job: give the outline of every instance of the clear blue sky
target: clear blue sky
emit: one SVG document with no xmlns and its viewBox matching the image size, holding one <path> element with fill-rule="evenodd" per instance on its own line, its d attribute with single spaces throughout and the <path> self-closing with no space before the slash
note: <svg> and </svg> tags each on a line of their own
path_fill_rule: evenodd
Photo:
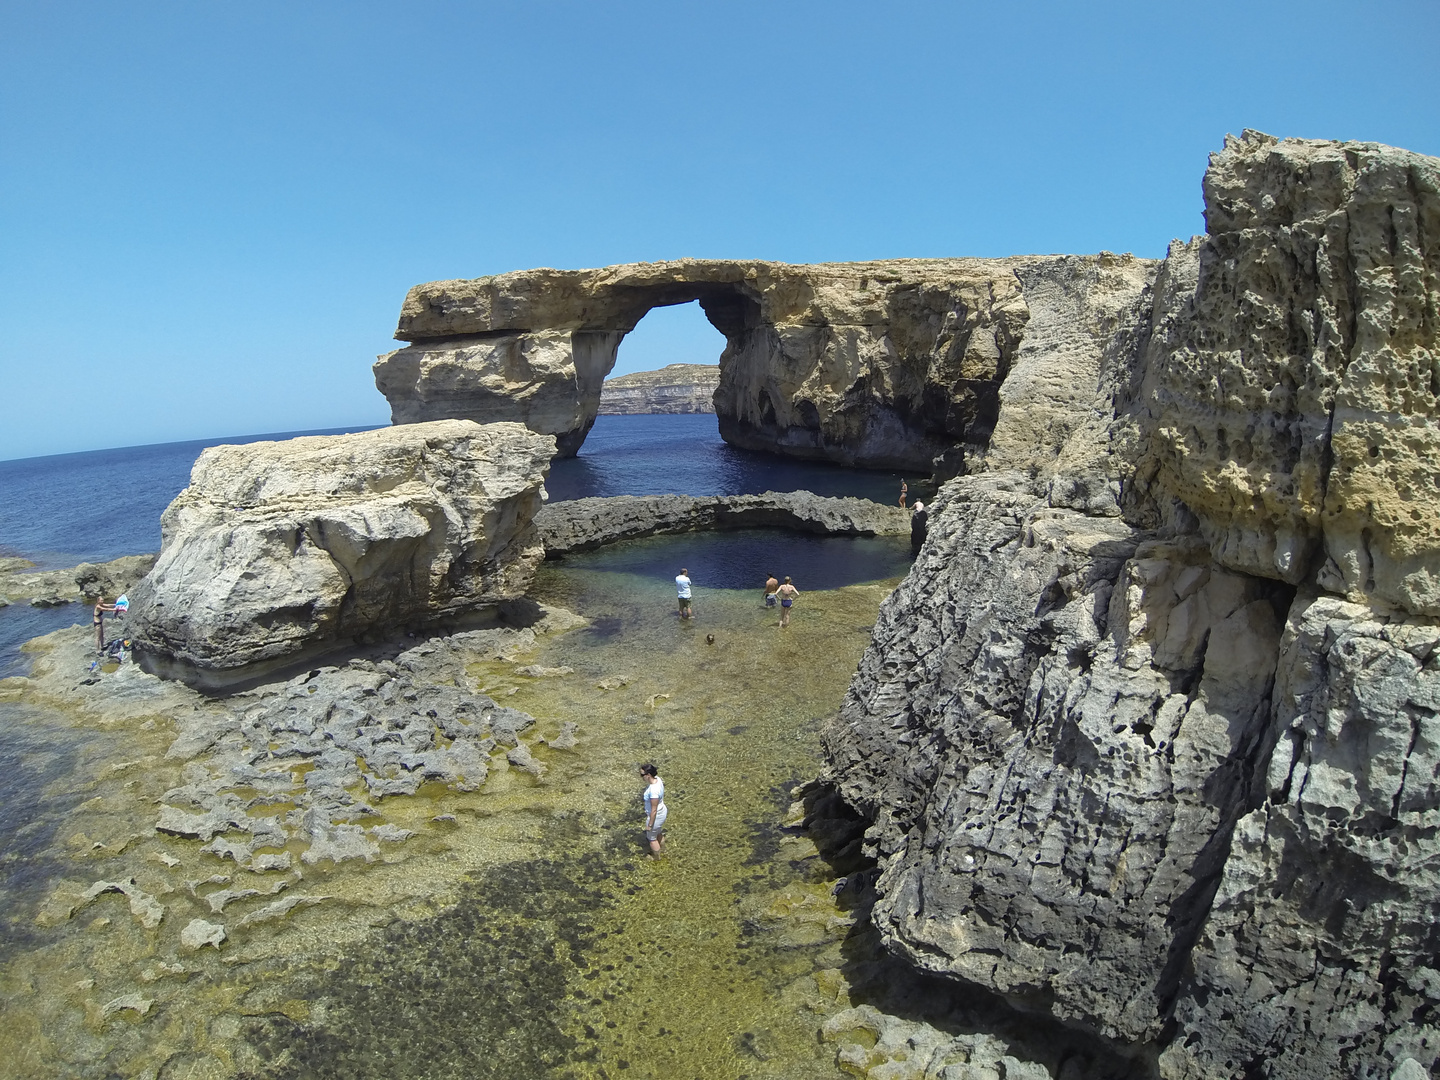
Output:
<svg viewBox="0 0 1440 1080">
<path fill-rule="evenodd" d="M 1227 131 L 1376 140 L 1440 155 L 1440 2 L 1353 3 L 676 3 L 20 3 L 0 10 L 0 458 L 232 434 L 386 422 L 389 413 L 369 373 L 374 354 L 388 349 L 400 302 L 411 283 L 539 266 L 580 267 L 687 256 L 752 257 L 792 261 L 1117 250 L 1158 257 L 1170 238 L 1201 231 L 1201 172 Z M 626 369 L 715 359 L 719 339 L 691 310 L 651 315 L 620 355 Z"/>
</svg>

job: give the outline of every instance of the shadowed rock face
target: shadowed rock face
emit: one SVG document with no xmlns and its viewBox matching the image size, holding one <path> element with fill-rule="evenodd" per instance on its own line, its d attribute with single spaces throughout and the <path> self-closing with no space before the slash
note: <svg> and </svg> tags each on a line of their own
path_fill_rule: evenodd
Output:
<svg viewBox="0 0 1440 1080">
<path fill-rule="evenodd" d="M 1153 276 L 1153 262 L 1102 255 L 791 265 L 756 261 L 686 260 L 577 271 L 537 270 L 416 286 L 406 298 L 395 337 L 414 344 L 378 359 L 374 374 L 398 424 L 452 416 L 481 420 L 515 420 L 555 437 L 561 455 L 574 455 L 594 422 L 602 383 L 622 339 L 650 308 L 698 300 L 709 319 L 727 338 L 714 402 L 722 436 L 733 445 L 846 464 L 930 473 L 937 461 L 952 475 L 989 442 L 999 407 L 999 389 L 1021 348 L 1032 312 L 1029 280 L 1071 277 L 1075 289 L 1134 299 Z M 1112 327 L 1084 319 L 1090 310 L 1070 304 L 1071 337 L 1097 358 Z M 1044 322 L 1055 289 L 1033 292 Z"/>
<path fill-rule="evenodd" d="M 151 671 L 212 688 L 254 677 L 360 639 L 460 616 L 523 594 L 544 552 L 531 521 L 543 498 L 543 481 L 553 450 L 553 442 L 516 424 L 481 425 L 456 419 L 345 435 L 215 447 L 203 451 L 184 490 L 162 516 L 163 547 L 154 569 L 133 592 L 129 618 L 137 661 Z"/>
<path fill-rule="evenodd" d="M 1031 318 L 1014 358 L 982 470 L 950 481 L 929 506 L 929 537 L 911 574 L 886 603 L 843 707 L 825 734 L 829 782 L 870 821 L 865 844 L 881 865 L 874 919 L 891 948 L 917 966 L 1089 1029 L 1153 1060 L 1164 1080 L 1429 1076 L 1440 1056 L 1440 888 L 1440 757 L 1440 495 L 1433 474 L 1440 407 L 1440 161 L 1374 144 L 1283 140 L 1248 131 L 1213 158 L 1204 184 L 1210 235 L 1174 245 L 1150 289 L 1108 304 L 1109 335 L 1068 391 L 1069 330 L 1056 318 L 1040 350 L 1034 298 L 1046 291 L 1051 311 L 1094 305 L 1102 295 L 1028 270 Z"/>
</svg>

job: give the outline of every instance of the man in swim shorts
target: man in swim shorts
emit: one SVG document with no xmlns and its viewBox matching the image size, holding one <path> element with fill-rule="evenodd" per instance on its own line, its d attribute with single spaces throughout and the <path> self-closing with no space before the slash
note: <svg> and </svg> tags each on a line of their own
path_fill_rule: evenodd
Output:
<svg viewBox="0 0 1440 1080">
<path fill-rule="evenodd" d="M 772 573 L 767 576 L 764 588 L 764 603 L 767 608 L 774 608 L 777 604 L 777 598 L 776 593 L 779 587 L 779 582 Z"/>
<path fill-rule="evenodd" d="M 668 814 L 668 809 L 664 800 L 665 791 L 663 782 L 659 776 L 655 764 L 647 764 L 641 766 L 641 776 L 647 785 L 642 796 L 646 820 L 645 835 L 650 847 L 652 856 L 657 857 L 663 852 L 664 838 L 663 828 Z"/>
<path fill-rule="evenodd" d="M 688 569 L 682 568 L 680 573 L 675 579 L 678 596 L 679 616 L 684 619 L 693 618 L 691 581 L 688 575 Z"/>
<path fill-rule="evenodd" d="M 794 600 L 799 595 L 798 590 L 793 585 L 790 577 L 786 576 L 783 584 L 779 586 L 777 593 L 781 606 L 781 614 L 780 627 L 784 628 L 789 626 L 790 610 Z"/>
</svg>

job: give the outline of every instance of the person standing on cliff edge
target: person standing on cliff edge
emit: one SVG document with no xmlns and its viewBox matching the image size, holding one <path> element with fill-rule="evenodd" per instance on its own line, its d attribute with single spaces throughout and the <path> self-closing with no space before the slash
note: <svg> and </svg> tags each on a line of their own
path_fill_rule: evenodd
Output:
<svg viewBox="0 0 1440 1080">
<path fill-rule="evenodd" d="M 912 554 L 918 554 L 923 544 L 927 534 L 927 512 L 924 502 L 917 499 L 912 510 L 911 523 L 911 540 Z"/>
<path fill-rule="evenodd" d="M 102 598 L 93 608 L 92 620 L 95 632 L 97 653 L 104 654 L 105 650 L 104 629 L 104 617 L 106 613 L 114 613 L 120 610 L 116 605 L 105 603 Z"/>
<path fill-rule="evenodd" d="M 688 619 L 693 618 L 692 594 L 692 583 L 689 577 L 687 568 L 682 568 L 679 575 L 675 579 L 677 589 L 679 614 L 682 619 Z"/>
<path fill-rule="evenodd" d="M 901 508 L 905 508 L 908 492 L 908 485 L 902 477 L 898 504 Z"/>
</svg>

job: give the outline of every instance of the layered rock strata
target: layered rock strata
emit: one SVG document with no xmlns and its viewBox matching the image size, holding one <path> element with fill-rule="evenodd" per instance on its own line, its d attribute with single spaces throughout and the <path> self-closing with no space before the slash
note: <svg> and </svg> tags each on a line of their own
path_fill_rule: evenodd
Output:
<svg viewBox="0 0 1440 1080">
<path fill-rule="evenodd" d="M 209 448 L 201 453 L 187 486 L 162 516 L 162 550 L 151 574 L 133 592 L 130 616 L 136 659 L 148 670 L 207 686 L 220 686 L 302 660 L 357 640 L 460 617 L 523 594 L 544 552 L 531 521 L 540 505 L 554 442 L 515 424 L 482 425 L 454 419 L 359 433 Z"/>
<path fill-rule="evenodd" d="M 548 557 L 559 557 L 624 540 L 696 531 L 753 528 L 776 528 L 822 535 L 854 536 L 909 535 L 910 511 L 855 498 L 826 498 L 804 491 L 755 495 L 695 497 L 677 495 L 589 498 L 549 504 L 537 513 L 535 523 Z"/>
<path fill-rule="evenodd" d="M 719 368 L 715 365 L 691 364 L 671 364 L 657 371 L 639 372 L 607 379 L 603 384 L 598 412 L 603 415 L 715 413 L 713 398 L 719 382 Z"/>
<path fill-rule="evenodd" d="M 1173 246 L 1151 289 L 1108 304 L 1115 319 L 1092 376 L 1067 388 L 1061 323 L 1053 347 L 1013 366 L 982 472 L 950 481 L 929 508 L 929 536 L 912 574 L 887 602 L 841 712 L 826 734 L 830 782 L 871 821 L 865 843 L 881 865 L 874 919 L 892 948 L 920 967 L 1097 1032 L 1174 1080 L 1204 1077 L 1428 1076 L 1440 1052 L 1436 869 L 1439 864 L 1440 628 L 1433 583 L 1440 579 L 1439 506 L 1432 463 L 1440 413 L 1440 161 L 1373 144 L 1283 140 L 1249 132 L 1213 157 L 1204 187 L 1209 235 Z"/>
<path fill-rule="evenodd" d="M 683 260 L 576 271 L 536 270 L 415 286 L 405 300 L 395 337 L 412 344 L 378 359 L 375 378 L 398 424 L 454 416 L 480 420 L 515 420 L 555 437 L 560 454 L 575 454 L 594 421 L 604 380 L 621 340 L 651 308 L 698 300 L 712 324 L 727 337 L 714 402 L 722 436 L 733 445 L 853 465 L 956 474 L 990 439 L 999 407 L 999 388 L 1021 353 L 1030 320 L 1068 323 L 1064 341 L 1080 371 L 1094 367 L 1112 330 L 1102 311 L 1135 297 L 1153 278 L 1155 263 L 1123 255 L 931 260 L 805 265 L 729 260 Z M 1074 278 L 1072 290 L 1112 296 L 1097 318 L 1068 300 L 1055 278 Z M 1053 299 L 1066 308 L 1063 316 L 1048 308 Z"/>
</svg>

